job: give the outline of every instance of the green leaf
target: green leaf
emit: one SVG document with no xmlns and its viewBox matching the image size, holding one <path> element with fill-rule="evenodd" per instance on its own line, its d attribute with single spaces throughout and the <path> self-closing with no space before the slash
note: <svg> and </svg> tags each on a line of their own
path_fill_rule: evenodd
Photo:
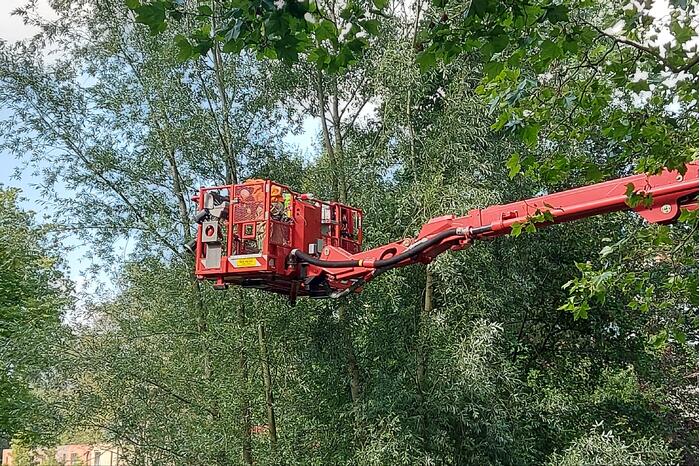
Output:
<svg viewBox="0 0 700 466">
<path fill-rule="evenodd" d="M 693 306 L 698 307 L 700 300 L 700 296 L 698 292 L 700 279 L 696 273 L 689 279 L 687 283 L 686 292 L 687 296 L 689 296 L 689 300 Z M 695 258 L 692 259 L 695 260 Z"/>
<path fill-rule="evenodd" d="M 575 40 L 570 40 L 566 39 L 562 44 L 562 47 L 563 51 L 570 53 L 577 53 L 579 49 L 579 45 L 577 41 Z"/>
<path fill-rule="evenodd" d="M 359 54 L 366 46 L 367 48 L 368 43 L 365 39 L 361 38 L 357 38 L 345 43 L 344 47 L 346 47 L 353 52 Z"/>
<path fill-rule="evenodd" d="M 276 50 L 270 47 L 266 47 L 262 52 L 262 56 L 269 59 L 276 59 L 278 56 Z"/>
<path fill-rule="evenodd" d="M 649 337 L 649 342 L 654 349 L 659 350 L 664 349 L 667 345 L 669 336 L 668 332 L 664 329 L 657 334 Z"/>
<path fill-rule="evenodd" d="M 213 44 L 212 40 L 210 39 L 203 40 L 199 39 L 197 42 L 193 44 L 194 51 L 200 55 L 206 55 L 211 48 Z"/>
<path fill-rule="evenodd" d="M 165 28 L 165 24 L 166 12 L 164 4 L 160 2 L 158 2 L 151 4 L 143 5 L 137 8 L 135 11 L 137 13 L 136 22 L 148 25 L 152 33 L 162 32 Z"/>
<path fill-rule="evenodd" d="M 421 72 L 424 72 L 435 66 L 436 60 L 436 56 L 434 52 L 427 50 L 422 52 L 421 52 L 416 55 L 416 60 L 420 68 Z"/>
<path fill-rule="evenodd" d="M 310 61 L 316 63 L 318 67 L 322 68 L 324 66 L 331 62 L 331 57 L 327 50 L 323 47 L 319 47 L 314 49 L 310 52 L 308 57 Z"/>
<path fill-rule="evenodd" d="M 698 219 L 698 210 L 691 210 L 693 211 L 683 208 L 682 207 L 680 215 L 678 219 L 678 222 L 685 223 L 694 220 Z"/>
<path fill-rule="evenodd" d="M 373 3 L 375 7 L 379 10 L 381 10 L 385 8 L 388 4 L 388 0 L 373 0 Z"/>
<path fill-rule="evenodd" d="M 360 21 L 360 25 L 370 34 L 375 36 L 379 35 L 379 28 L 380 24 L 378 20 L 374 19 L 370 19 L 372 20 Z"/>
<path fill-rule="evenodd" d="M 484 65 L 484 72 L 487 78 L 490 80 L 494 78 L 501 73 L 504 68 L 504 64 L 500 62 L 496 62 L 492 61 Z"/>
<path fill-rule="evenodd" d="M 296 42 L 288 42 L 279 44 L 276 48 L 268 47 L 265 51 L 265 57 L 271 59 L 278 58 L 290 63 L 298 60 L 298 51 L 296 48 Z M 273 54 L 268 52 L 275 52 Z"/>
<path fill-rule="evenodd" d="M 585 175 L 587 179 L 591 181 L 598 182 L 603 179 L 603 174 L 596 164 L 593 163 L 586 166 L 585 171 Z"/>
<path fill-rule="evenodd" d="M 509 37 L 506 35 L 497 35 L 499 36 L 494 36 L 490 38 L 489 43 L 492 49 L 492 53 L 497 53 L 502 51 L 509 45 L 510 41 Z"/>
<path fill-rule="evenodd" d="M 352 16 L 353 16 L 354 10 L 353 5 L 352 3 L 348 3 L 340 12 L 339 16 L 345 21 L 349 21 Z M 315 4 L 315 1 L 311 3 Z"/>
<path fill-rule="evenodd" d="M 641 80 L 634 82 L 630 82 L 627 86 L 629 89 L 635 92 L 647 91 L 650 89 L 649 86 L 648 82 L 645 80 Z"/>
<path fill-rule="evenodd" d="M 590 45 L 598 36 L 598 32 L 591 27 L 585 27 L 579 32 L 578 36 L 583 46 L 584 45 Z"/>
<path fill-rule="evenodd" d="M 328 20 L 324 19 L 318 24 L 315 30 L 315 36 L 318 41 L 329 40 L 337 40 L 338 32 L 336 27 L 334 23 Z"/>
<path fill-rule="evenodd" d="M 524 56 L 525 56 L 525 51 L 521 48 L 517 48 L 508 59 L 507 62 L 510 67 L 519 67 Z"/>
<path fill-rule="evenodd" d="M 562 51 L 559 45 L 548 39 L 541 43 L 540 48 L 540 56 L 543 60 L 548 62 L 561 56 Z"/>
<path fill-rule="evenodd" d="M 494 9 L 494 2 L 491 0 L 472 0 L 471 6 L 469 10 L 469 14 L 473 12 L 476 16 L 483 17 L 485 14 Z"/>
<path fill-rule="evenodd" d="M 687 339 L 686 335 L 682 330 L 678 329 L 674 329 L 672 332 L 675 341 L 682 345 L 686 343 Z"/>
<path fill-rule="evenodd" d="M 602 259 L 614 252 L 614 248 L 608 245 L 606 245 L 599 253 Z"/>
<path fill-rule="evenodd" d="M 244 44 L 240 41 L 233 39 L 225 43 L 222 49 L 223 53 L 239 53 L 243 48 Z"/>
<path fill-rule="evenodd" d="M 511 226 L 511 229 L 510 236 L 515 237 L 517 237 L 521 235 L 522 231 L 522 224 L 518 222 L 514 222 Z"/>
<path fill-rule="evenodd" d="M 177 59 L 184 62 L 190 58 L 195 54 L 195 50 L 189 41 L 185 36 L 178 34 L 175 38 L 175 43 L 178 50 Z"/>
<path fill-rule="evenodd" d="M 671 25 L 671 30 L 676 40 L 679 44 L 683 44 L 693 38 L 695 32 L 693 28 L 689 26 L 685 26 L 681 25 L 678 21 L 674 20 Z"/>
<path fill-rule="evenodd" d="M 213 15 L 213 11 L 211 7 L 207 5 L 199 5 L 197 8 L 199 14 L 209 16 Z"/>
<path fill-rule="evenodd" d="M 575 265 L 577 269 L 581 272 L 586 272 L 591 270 L 592 268 L 590 262 L 585 262 L 583 263 L 579 262 L 575 262 Z"/>
<path fill-rule="evenodd" d="M 628 183 L 626 186 L 626 197 L 627 195 L 626 203 L 630 208 L 635 208 L 641 205 L 647 208 L 651 207 L 653 203 L 653 196 L 642 191 L 637 192 L 633 183 Z"/>
<path fill-rule="evenodd" d="M 135 10 L 140 7 L 140 0 L 125 0 L 125 3 L 128 8 L 132 10 Z"/>
<path fill-rule="evenodd" d="M 491 125 L 491 129 L 495 131 L 501 130 L 510 120 L 512 112 L 507 106 L 504 111 L 500 113 L 496 121 Z"/>
<path fill-rule="evenodd" d="M 559 22 L 568 21 L 568 14 L 569 10 L 566 5 L 555 5 L 548 8 L 546 13 L 546 17 L 551 23 L 555 23 Z"/>
<path fill-rule="evenodd" d="M 529 125 L 524 128 L 522 132 L 522 137 L 524 142 L 528 147 L 533 148 L 537 145 L 538 139 L 539 125 L 533 125 Z"/>
<path fill-rule="evenodd" d="M 529 26 L 541 21 L 542 17 L 543 9 L 542 7 L 536 4 L 532 4 L 524 3 L 524 9 L 527 22 L 525 24 Z"/>
<path fill-rule="evenodd" d="M 587 301 L 584 300 L 584 301 L 574 308 L 573 313 L 574 320 L 583 319 L 587 319 L 588 317 L 588 310 L 590 310 L 590 306 Z"/>
<path fill-rule="evenodd" d="M 521 168 L 520 157 L 519 153 L 516 152 L 511 155 L 506 164 L 506 166 L 509 170 L 509 176 L 511 180 L 520 172 Z"/>
</svg>

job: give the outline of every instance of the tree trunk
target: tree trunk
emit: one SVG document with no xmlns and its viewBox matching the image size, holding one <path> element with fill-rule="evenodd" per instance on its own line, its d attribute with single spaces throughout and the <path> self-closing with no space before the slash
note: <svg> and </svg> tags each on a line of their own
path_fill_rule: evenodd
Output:
<svg viewBox="0 0 700 466">
<path fill-rule="evenodd" d="M 359 405 L 362 395 L 362 389 L 359 366 L 356 359 L 352 337 L 352 331 L 349 320 L 346 313 L 345 304 L 338 305 L 338 313 L 340 325 L 341 336 L 345 353 L 348 374 L 350 379 L 350 390 L 356 416 L 356 421 L 359 421 Z"/>
<path fill-rule="evenodd" d="M 326 119 L 325 113 L 326 111 L 326 101 L 325 92 L 323 86 L 323 76 L 321 71 L 319 70 L 317 74 L 317 90 L 319 105 L 319 109 L 318 110 L 321 121 L 324 144 L 329 157 L 331 173 L 332 191 L 333 199 L 338 200 L 340 196 L 338 180 L 338 165 L 334 147 L 331 140 L 330 133 Z"/>
<path fill-rule="evenodd" d="M 432 273 L 426 267 L 426 272 L 425 295 L 422 310 L 418 320 L 418 338 L 417 353 L 416 376 L 417 389 L 419 398 L 422 402 L 424 394 L 425 379 L 427 368 L 427 361 L 429 346 L 426 341 L 426 334 L 425 323 L 433 309 L 433 284 Z"/>
<path fill-rule="evenodd" d="M 347 203 L 348 199 L 348 188 L 345 171 L 343 140 L 341 124 L 341 119 L 338 104 L 339 99 L 338 94 L 337 83 L 334 83 L 335 87 L 334 95 L 332 96 L 331 115 L 333 126 L 335 146 L 336 173 L 338 189 L 338 196 L 337 200 L 342 203 Z"/>
<path fill-rule="evenodd" d="M 335 146 L 331 142 L 331 137 L 325 116 L 325 94 L 323 90 L 322 76 L 319 71 L 318 78 L 319 108 L 322 124 L 324 143 L 331 159 L 333 173 L 331 175 L 334 190 L 335 200 L 346 203 L 348 198 L 348 188 L 343 175 L 342 146 L 342 137 L 340 117 L 338 110 L 338 98 L 337 93 L 332 97 L 331 110 Z M 359 421 L 359 404 L 362 394 L 362 387 L 359 366 L 355 354 L 352 332 L 344 304 L 338 306 L 341 337 L 343 344 L 348 373 L 350 380 L 350 390 L 356 416 L 356 421 Z"/>
<path fill-rule="evenodd" d="M 224 74 L 223 58 L 218 44 L 215 40 L 212 48 L 213 70 L 216 80 L 216 86 L 221 104 L 221 113 L 222 123 L 220 128 L 222 148 L 225 160 L 226 173 L 225 176 L 227 184 L 234 184 L 238 183 L 238 166 L 237 155 L 234 149 L 230 118 L 230 113 L 231 107 L 229 97 L 227 92 Z M 213 32 L 217 30 L 216 14 L 212 14 L 211 19 Z M 216 2 L 212 1 L 212 9 L 216 13 Z M 213 118 L 218 118 L 215 114 Z"/>
<path fill-rule="evenodd" d="M 419 405 L 424 405 L 425 396 L 427 365 L 430 347 L 428 339 L 428 330 L 426 327 L 431 313 L 433 309 L 433 279 L 431 271 L 426 267 L 426 275 L 424 299 L 422 308 L 419 312 L 418 319 L 418 331 L 416 353 L 416 388 Z M 428 426 L 430 418 L 428 413 L 420 406 L 420 419 L 419 417 L 421 436 L 424 443 L 424 448 L 429 449 L 429 431 Z"/>
<path fill-rule="evenodd" d="M 239 362 L 239 367 L 242 389 L 241 410 L 243 448 L 242 450 L 243 463 L 253 465 L 252 439 L 251 416 L 252 418 L 251 408 L 248 396 L 248 387 L 249 377 L 247 356 L 245 346 L 244 332 L 246 327 L 246 317 L 244 308 L 241 304 L 238 309 L 238 319 L 241 335 L 240 339 Z"/>
<path fill-rule="evenodd" d="M 167 158 L 170 165 L 173 187 L 173 191 L 178 203 L 178 207 L 180 216 L 180 221 L 182 225 L 184 242 L 186 243 L 190 241 L 192 237 L 190 227 L 191 227 L 189 211 L 187 205 L 187 201 L 184 194 L 184 189 L 182 185 L 182 181 L 177 164 L 174 147 L 167 151 L 169 152 Z"/>
<path fill-rule="evenodd" d="M 268 428 L 271 447 L 275 449 L 277 445 L 277 430 L 271 379 L 269 364 L 268 350 L 264 325 L 261 322 L 258 326 L 258 336 L 260 348 L 260 353 L 262 370 L 265 392 L 267 410 Z"/>
</svg>

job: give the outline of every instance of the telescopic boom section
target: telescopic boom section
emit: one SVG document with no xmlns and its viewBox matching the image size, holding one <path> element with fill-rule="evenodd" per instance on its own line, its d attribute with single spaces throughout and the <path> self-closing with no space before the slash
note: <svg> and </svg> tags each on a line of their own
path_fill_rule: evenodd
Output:
<svg viewBox="0 0 700 466">
<path fill-rule="evenodd" d="M 652 223 L 671 223 L 677 219 L 682 209 L 694 210 L 698 208 L 698 162 L 686 164 L 686 173 L 665 170 L 657 175 L 636 175 L 521 201 L 472 210 L 462 217 L 451 215 L 434 218 L 427 222 L 416 236 L 361 252 L 362 230 L 362 211 L 339 203 L 315 200 L 312 195 L 295 193 L 285 186 L 266 180 L 252 180 L 243 184 L 201 189 L 193 199 L 200 205 L 196 220 L 200 225 L 195 245 L 191 248 L 196 256 L 196 274 L 198 278 L 215 281 L 218 288 L 231 284 L 257 288 L 288 295 L 293 302 L 297 296 L 338 297 L 350 293 L 385 271 L 414 263 L 428 263 L 445 251 L 463 249 L 475 241 L 509 234 L 516 225 L 531 224 L 540 227 L 622 210 L 633 210 Z M 633 198 L 639 201 L 632 207 L 627 203 Z"/>
<path fill-rule="evenodd" d="M 455 251 L 465 248 L 475 240 L 492 238 L 509 234 L 515 224 L 536 223 L 537 228 L 602 214 L 625 210 L 634 210 L 651 223 L 671 223 L 677 219 L 682 209 L 693 210 L 698 209 L 698 163 L 687 164 L 685 173 L 665 170 L 659 175 L 636 175 L 502 205 L 472 210 L 462 217 L 451 215 L 434 218 L 427 222 L 415 237 L 354 254 L 349 254 L 341 249 L 326 246 L 321 252 L 320 257 L 313 257 L 296 250 L 292 252 L 300 262 L 309 264 L 309 274 L 326 275 L 333 289 L 352 291 L 386 270 L 418 262 L 429 263 L 438 255 L 447 250 Z M 640 201 L 634 209 L 628 205 L 629 193 L 634 193 Z"/>
</svg>

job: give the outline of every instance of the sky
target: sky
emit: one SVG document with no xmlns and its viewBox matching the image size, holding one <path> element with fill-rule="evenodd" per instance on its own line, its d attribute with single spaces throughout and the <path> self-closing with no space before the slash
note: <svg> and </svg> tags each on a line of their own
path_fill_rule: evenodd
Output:
<svg viewBox="0 0 700 466">
<path fill-rule="evenodd" d="M 0 186 L 18 188 L 22 190 L 20 206 L 24 209 L 35 212 L 35 219 L 39 222 L 47 220 L 51 213 L 51 206 L 42 202 L 35 186 L 41 182 L 41 178 L 33 174 L 31 168 L 27 168 L 24 162 L 5 152 L 0 152 Z M 63 241 L 66 250 L 62 257 L 66 262 L 68 277 L 75 283 L 76 291 L 89 293 L 102 283 L 109 286 L 110 279 L 107 273 L 98 276 L 96 281 L 89 282 L 86 277 L 86 273 L 92 262 L 85 259 L 89 247 L 76 237 L 70 236 Z M 35 28 L 27 25 L 19 18 L 11 14 L 13 10 L 23 5 L 26 0 L 0 0 L 0 39 L 10 42 L 26 39 L 39 31 Z M 50 17 L 52 11 L 48 4 L 47 0 L 38 0 L 37 4 L 39 13 L 46 17 Z M 0 111 L 0 120 L 10 117 L 11 113 L 3 107 Z M 121 250 L 125 251 L 128 246 L 127 242 L 114 245 L 116 251 Z M 67 192 L 59 187 L 57 191 L 60 196 L 69 196 Z"/>
<path fill-rule="evenodd" d="M 10 42 L 23 39 L 36 32 L 36 30 L 23 24 L 21 20 L 11 15 L 11 12 L 25 3 L 25 0 L 0 0 L 0 38 Z M 46 0 L 39 0 L 38 5 L 43 14 L 52 12 Z"/>
<path fill-rule="evenodd" d="M 51 207 L 40 203 L 35 186 L 42 180 L 38 177 L 33 175 L 31 169 L 23 168 L 25 163 L 4 152 L 0 152 L 0 186 L 21 188 L 23 200 L 20 204 L 22 208 L 36 212 L 36 219 L 40 222 L 51 214 Z M 35 28 L 24 24 L 21 19 L 11 14 L 13 10 L 23 5 L 27 0 L 0 0 L 0 39 L 8 42 L 12 42 L 29 38 L 39 30 Z M 91 263 L 85 259 L 85 255 L 88 251 L 88 247 L 75 237 L 69 237 L 66 241 L 66 246 L 76 249 L 67 252 L 64 258 L 67 263 L 69 277 L 76 283 L 76 288 L 80 291 L 89 291 L 95 287 L 97 283 L 88 284 L 84 275 Z M 305 156 L 315 153 L 313 142 L 320 127 L 320 119 L 307 118 L 303 123 L 301 133 L 297 135 L 288 135 L 283 142 L 297 148 Z M 114 244 L 114 249 L 119 257 L 124 257 L 132 247 L 127 239 Z M 38 0 L 38 8 L 42 16 L 50 17 L 52 13 L 47 0 Z M 12 115 L 5 109 L 0 109 L 0 121 Z M 108 285 L 109 277 L 103 273 L 98 279 Z M 66 196 L 70 194 L 59 189 L 59 195 Z M 19 168 L 20 174 L 19 178 L 15 177 L 15 171 Z"/>
<path fill-rule="evenodd" d="M 35 201 L 36 197 L 32 196 L 33 186 L 41 180 L 32 175 L 30 170 L 23 169 L 21 179 L 15 179 L 13 175 L 17 167 L 22 167 L 22 163 L 7 153 L 0 152 L 0 184 L 8 186 L 21 188 L 27 200 L 22 203 L 22 207 L 35 211 L 41 217 L 44 210 Z M 11 42 L 28 38 L 39 31 L 35 28 L 24 24 L 22 20 L 16 16 L 12 15 L 12 11 L 26 3 L 26 0 L 0 0 L 0 40 Z M 42 14 L 50 15 L 52 10 L 48 5 L 47 0 L 38 0 L 38 9 Z M 8 110 L 0 107 L 0 121 L 10 117 Z"/>
</svg>

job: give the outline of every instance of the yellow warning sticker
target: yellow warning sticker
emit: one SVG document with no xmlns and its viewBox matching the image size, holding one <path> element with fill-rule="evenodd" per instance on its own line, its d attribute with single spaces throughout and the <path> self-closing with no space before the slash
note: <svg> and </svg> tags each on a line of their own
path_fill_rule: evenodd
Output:
<svg viewBox="0 0 700 466">
<path fill-rule="evenodd" d="M 257 259 L 255 258 L 239 258 L 241 259 L 236 259 L 233 261 L 234 267 L 256 267 L 260 265 Z"/>
</svg>

